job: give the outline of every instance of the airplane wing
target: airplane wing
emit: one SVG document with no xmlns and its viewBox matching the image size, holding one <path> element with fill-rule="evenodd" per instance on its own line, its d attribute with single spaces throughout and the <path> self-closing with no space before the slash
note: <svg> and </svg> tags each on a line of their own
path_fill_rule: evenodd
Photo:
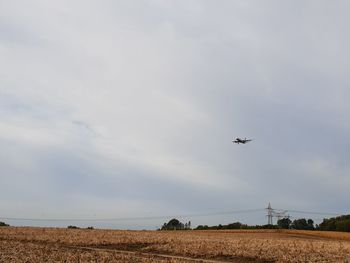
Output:
<svg viewBox="0 0 350 263">
<path fill-rule="evenodd" d="M 252 139 L 243 139 L 243 140 L 239 138 L 236 139 L 231 141 L 234 143 L 240 144 L 240 143 L 244 144 L 248 142 L 252 141 Z"/>
</svg>

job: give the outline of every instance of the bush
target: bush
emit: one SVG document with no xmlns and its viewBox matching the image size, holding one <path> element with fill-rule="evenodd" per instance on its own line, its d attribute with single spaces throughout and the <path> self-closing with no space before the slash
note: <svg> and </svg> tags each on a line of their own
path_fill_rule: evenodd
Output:
<svg viewBox="0 0 350 263">
<path fill-rule="evenodd" d="M 9 225 L 3 222 L 0 222 L 0 227 L 4 227 L 9 226 Z"/>
<path fill-rule="evenodd" d="M 80 229 L 80 228 L 76 226 L 71 225 L 66 228 L 70 229 Z"/>
</svg>

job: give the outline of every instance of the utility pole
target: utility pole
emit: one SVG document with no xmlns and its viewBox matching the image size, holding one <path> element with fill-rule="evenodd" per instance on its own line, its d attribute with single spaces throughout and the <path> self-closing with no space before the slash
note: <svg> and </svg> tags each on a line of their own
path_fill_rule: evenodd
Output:
<svg viewBox="0 0 350 263">
<path fill-rule="evenodd" d="M 277 211 L 273 209 L 272 208 L 270 202 L 269 203 L 267 209 L 266 207 L 268 220 L 268 225 L 273 225 L 273 217 L 276 217 L 278 221 L 277 222 L 283 218 L 289 218 L 289 214 L 287 217 L 287 212 L 289 211 L 285 210 L 281 211 L 280 209 L 277 209 Z M 279 211 L 281 212 L 276 212 Z"/>
<path fill-rule="evenodd" d="M 268 207 L 265 209 L 267 209 L 268 225 L 273 225 L 273 208 L 272 210 L 271 206 L 269 201 Z"/>
</svg>

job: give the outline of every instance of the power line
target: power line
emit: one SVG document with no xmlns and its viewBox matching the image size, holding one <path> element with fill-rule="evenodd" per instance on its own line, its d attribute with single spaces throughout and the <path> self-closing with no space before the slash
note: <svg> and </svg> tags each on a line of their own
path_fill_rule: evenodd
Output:
<svg viewBox="0 0 350 263">
<path fill-rule="evenodd" d="M 225 211 L 206 213 L 179 214 L 175 215 L 148 216 L 132 217 L 126 217 L 104 218 L 38 218 L 16 217 L 0 217 L 0 219 L 6 220 L 21 221 L 46 222 L 75 222 L 79 221 L 92 222 L 102 222 L 125 221 L 150 220 L 162 219 L 175 218 L 198 217 L 202 217 L 219 215 L 242 214 L 247 213 L 258 212 L 266 210 L 266 208 L 260 208 L 256 209 L 245 209 L 239 210 Z M 320 212 L 310 211 L 294 210 L 276 209 L 272 209 L 275 211 L 284 211 L 284 213 L 291 212 L 291 213 L 315 215 L 330 215 L 337 216 L 342 215 L 338 213 Z M 293 218 L 297 218 L 294 215 Z"/>
<path fill-rule="evenodd" d="M 289 212 L 297 214 L 316 215 L 321 215 L 326 216 L 326 215 L 330 216 L 330 215 L 334 216 L 338 216 L 341 215 L 337 213 L 319 212 L 312 211 L 292 210 L 278 209 L 274 208 L 274 210 L 269 203 L 268 207 L 264 209 L 268 210 L 267 211 L 268 223 L 272 225 L 272 221 L 273 217 L 277 217 L 278 219 L 279 220 L 283 218 L 298 218 L 294 216 L 287 215 Z"/>
<path fill-rule="evenodd" d="M 56 222 L 83 221 L 96 222 L 101 221 L 99 222 L 116 221 L 126 221 L 145 220 L 164 219 L 171 218 L 196 217 L 202 217 L 216 215 L 226 215 L 233 214 L 248 213 L 262 211 L 266 209 L 245 209 L 243 210 L 239 210 L 227 211 L 207 213 L 200 213 L 171 215 L 157 216 L 135 217 L 129 217 L 107 218 L 35 218 L 13 217 L 0 217 L 1 219 L 8 220 L 23 221 L 52 222 Z"/>
<path fill-rule="evenodd" d="M 340 213 L 336 213 L 322 212 L 308 211 L 296 210 L 292 210 L 284 209 L 282 210 L 284 211 L 296 213 L 305 214 L 323 215 L 332 215 L 336 216 L 341 215 Z M 282 209 L 275 209 L 273 210 L 277 210 L 281 211 Z"/>
</svg>

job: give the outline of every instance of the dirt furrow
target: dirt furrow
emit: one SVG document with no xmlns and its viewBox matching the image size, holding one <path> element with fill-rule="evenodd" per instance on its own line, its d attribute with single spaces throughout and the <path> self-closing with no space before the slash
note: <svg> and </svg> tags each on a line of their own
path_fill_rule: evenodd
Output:
<svg viewBox="0 0 350 263">
<path fill-rule="evenodd" d="M 132 255 L 132 256 L 159 259 L 173 259 L 191 262 L 212 263 L 241 263 L 249 262 L 254 263 L 271 263 L 274 261 L 267 261 L 259 259 L 243 257 L 231 257 L 224 259 L 216 259 L 196 258 L 187 256 L 173 255 L 160 253 L 144 252 L 136 251 L 124 250 L 105 248 L 92 247 L 78 246 L 65 246 L 65 248 L 76 249 L 91 251 L 102 251 L 116 253 Z"/>
</svg>

